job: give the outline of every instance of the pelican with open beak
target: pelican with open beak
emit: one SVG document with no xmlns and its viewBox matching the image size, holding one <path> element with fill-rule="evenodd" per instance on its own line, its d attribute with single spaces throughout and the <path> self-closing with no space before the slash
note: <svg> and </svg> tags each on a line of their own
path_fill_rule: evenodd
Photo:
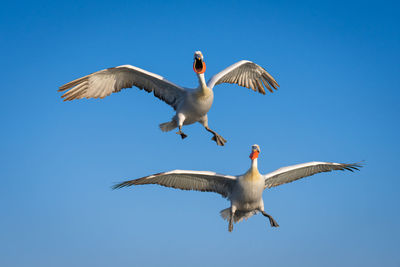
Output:
<svg viewBox="0 0 400 267">
<path fill-rule="evenodd" d="M 206 69 L 206 65 L 203 59 L 203 56 L 201 52 L 200 51 L 196 51 L 194 57 L 193 69 L 197 74 L 201 74 L 205 73 Z"/>
<path fill-rule="evenodd" d="M 66 101 L 85 98 L 103 98 L 113 93 L 118 92 L 125 88 L 130 88 L 135 86 L 148 92 L 152 92 L 158 98 L 170 105 L 176 112 L 171 121 L 160 124 L 161 130 L 165 132 L 178 128 L 178 133 L 183 140 L 187 135 L 182 130 L 183 125 L 189 125 L 198 122 L 202 124 L 206 130 L 213 134 L 212 138 L 219 146 L 223 146 L 227 141 L 208 126 L 208 118 L 207 114 L 213 103 L 214 96 L 213 89 L 215 85 L 226 83 L 231 83 L 251 89 L 262 94 L 266 93 L 265 88 L 272 93 L 274 88 L 275 91 L 279 86 L 273 77 L 262 67 L 250 61 L 244 60 L 238 62 L 232 65 L 215 75 L 206 83 L 205 76 L 206 66 L 203 55 L 199 50 L 194 53 L 193 69 L 199 81 L 198 87 L 193 89 L 185 88 L 175 84 L 158 75 L 131 65 L 124 65 L 98 71 L 65 84 L 60 87 L 59 91 L 65 93 L 61 96 Z"/>
</svg>

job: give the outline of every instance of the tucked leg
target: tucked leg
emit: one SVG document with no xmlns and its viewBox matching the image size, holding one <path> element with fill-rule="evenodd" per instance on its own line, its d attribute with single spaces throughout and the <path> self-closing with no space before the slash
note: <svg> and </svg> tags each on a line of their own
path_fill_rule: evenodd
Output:
<svg viewBox="0 0 400 267">
<path fill-rule="evenodd" d="M 270 223 L 271 227 L 279 227 L 278 223 L 268 214 L 266 212 L 262 210 L 261 211 L 261 212 L 264 216 L 269 218 Z"/>
</svg>

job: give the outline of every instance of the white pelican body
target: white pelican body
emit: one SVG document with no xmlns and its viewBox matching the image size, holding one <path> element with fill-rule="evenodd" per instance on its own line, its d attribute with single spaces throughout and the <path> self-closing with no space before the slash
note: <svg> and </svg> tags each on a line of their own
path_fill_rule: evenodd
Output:
<svg viewBox="0 0 400 267">
<path fill-rule="evenodd" d="M 256 168 L 251 167 L 249 171 L 245 174 L 237 178 L 237 182 L 232 191 L 230 198 L 231 202 L 231 206 L 235 206 L 237 210 L 244 211 L 248 211 L 257 210 L 263 207 L 263 203 L 262 196 L 265 184 L 264 179 L 261 175 Z"/>
<path fill-rule="evenodd" d="M 229 221 L 229 231 L 233 231 L 233 223 L 239 222 L 250 217 L 258 212 L 269 218 L 270 225 L 273 227 L 279 227 L 278 223 L 268 214 L 264 210 L 264 205 L 262 197 L 264 189 L 287 183 L 322 172 L 328 172 L 334 170 L 359 170 L 360 164 L 351 164 L 324 162 L 311 162 L 285 167 L 265 175 L 260 174 L 257 167 L 257 160 L 260 150 L 258 145 L 253 145 L 250 156 L 251 160 L 251 167 L 245 174 L 237 176 L 224 175 L 206 171 L 199 171 L 177 170 L 152 175 L 137 179 L 126 181 L 118 184 L 113 187 L 115 189 L 134 185 L 155 184 L 185 190 L 195 190 L 200 191 L 215 192 L 220 194 L 231 202 L 231 206 L 221 211 L 221 216 L 225 219 Z"/>
<path fill-rule="evenodd" d="M 213 90 L 214 86 L 223 83 L 234 83 L 249 88 L 262 94 L 265 94 L 264 86 L 271 92 L 279 86 L 273 77 L 264 69 L 251 61 L 243 60 L 232 65 L 215 75 L 206 83 L 204 74 L 206 67 L 201 51 L 195 51 L 193 68 L 199 80 L 199 86 L 194 89 L 184 88 L 173 83 L 158 75 L 130 65 L 124 65 L 99 71 L 70 82 L 60 87 L 59 91 L 68 91 L 63 94 L 64 101 L 85 98 L 103 98 L 114 92 L 118 92 L 125 88 L 129 88 L 135 86 L 148 92 L 153 92 L 155 96 L 159 98 L 171 106 L 176 110 L 176 114 L 170 122 L 160 124 L 161 131 L 170 131 L 178 127 L 179 129 L 178 133 L 183 140 L 187 135 L 182 132 L 182 126 L 192 124 L 198 122 L 202 124 L 206 130 L 213 134 L 213 140 L 219 145 L 223 146 L 226 142 L 226 140 L 208 127 L 208 121 L 207 114 L 212 105 L 214 97 Z"/>
<path fill-rule="evenodd" d="M 180 106 L 178 106 L 176 114 L 173 119 L 179 126 L 180 117 L 182 121 L 183 119 L 182 125 L 189 125 L 194 123 L 203 121 L 207 122 L 207 114 L 211 107 L 213 103 L 214 97 L 214 92 L 209 88 L 205 85 L 203 88 L 191 89 L 186 88 L 184 96 Z M 199 74 L 202 75 L 204 79 L 204 74 Z"/>
</svg>

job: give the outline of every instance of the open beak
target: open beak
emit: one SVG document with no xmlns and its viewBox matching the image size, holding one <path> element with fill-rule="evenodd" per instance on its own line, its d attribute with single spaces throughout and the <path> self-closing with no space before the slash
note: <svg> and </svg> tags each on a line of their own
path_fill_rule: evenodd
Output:
<svg viewBox="0 0 400 267">
<path fill-rule="evenodd" d="M 193 67 L 193 69 L 196 73 L 201 74 L 205 72 L 206 70 L 206 65 L 204 61 L 203 61 L 201 57 L 197 56 L 196 56 L 194 60 Z"/>
<path fill-rule="evenodd" d="M 253 150 L 252 151 L 249 157 L 250 157 L 251 160 L 253 160 L 257 158 L 258 158 L 259 152 L 259 151 L 255 149 Z"/>
</svg>

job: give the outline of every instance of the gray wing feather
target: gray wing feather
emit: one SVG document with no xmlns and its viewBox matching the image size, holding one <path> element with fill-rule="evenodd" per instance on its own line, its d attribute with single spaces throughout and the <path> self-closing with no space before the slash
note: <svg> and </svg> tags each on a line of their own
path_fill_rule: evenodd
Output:
<svg viewBox="0 0 400 267">
<path fill-rule="evenodd" d="M 112 189 L 117 189 L 134 185 L 155 184 L 161 185 L 167 187 L 175 188 L 185 190 L 193 190 L 207 192 L 213 192 L 221 194 L 224 197 L 229 197 L 233 186 L 236 180 L 235 176 L 222 175 L 212 172 L 193 171 L 175 170 L 168 172 L 160 173 L 137 179 L 127 181 L 114 185 Z"/>
<path fill-rule="evenodd" d="M 85 98 L 104 98 L 112 93 L 121 91 L 123 89 L 135 86 L 148 92 L 152 92 L 158 98 L 162 100 L 176 109 L 178 104 L 182 99 L 185 92 L 183 88 L 173 83 L 158 75 L 130 65 L 124 65 L 99 71 L 70 82 L 60 87 L 58 91 L 68 91 L 63 94 L 64 101 L 68 101 Z"/>
<path fill-rule="evenodd" d="M 329 172 L 335 170 L 339 170 L 343 171 L 346 170 L 350 171 L 359 170 L 359 168 L 363 166 L 359 163 L 347 164 L 343 163 L 317 162 L 311 162 L 307 163 L 299 164 L 281 168 L 275 171 L 264 176 L 265 180 L 265 188 L 269 188 L 281 185 L 287 183 L 295 181 L 299 179 L 319 173 L 324 172 Z"/>
<path fill-rule="evenodd" d="M 244 87 L 251 89 L 262 94 L 266 94 L 264 87 L 268 89 L 272 93 L 274 88 L 276 91 L 279 86 L 275 80 L 265 69 L 258 65 L 250 61 L 242 60 L 230 66 L 219 73 L 215 75 L 208 81 L 207 86 L 212 89 L 214 86 L 222 83 L 226 83 L 237 84 Z"/>
</svg>

